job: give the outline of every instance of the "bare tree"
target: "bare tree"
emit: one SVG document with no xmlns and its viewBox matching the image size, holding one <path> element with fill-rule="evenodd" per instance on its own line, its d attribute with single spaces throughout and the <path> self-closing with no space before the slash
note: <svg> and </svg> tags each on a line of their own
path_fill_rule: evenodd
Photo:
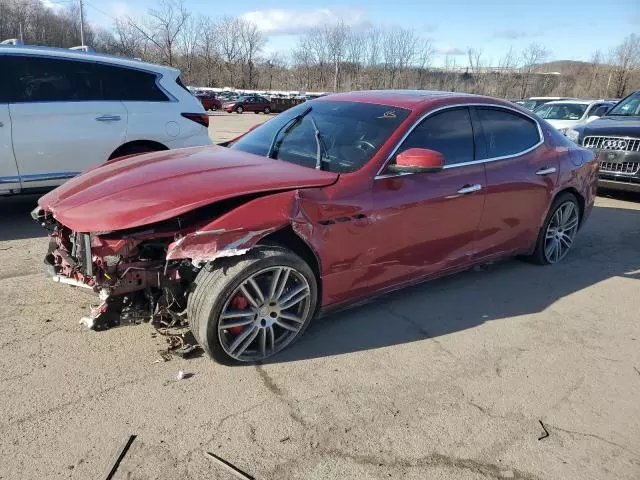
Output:
<svg viewBox="0 0 640 480">
<path fill-rule="evenodd" d="M 483 50 L 469 47 L 467 49 L 467 53 L 471 77 L 472 89 L 472 93 L 480 93 L 484 94 L 486 87 L 484 83 L 484 74 L 483 70 L 485 66 L 482 58 Z"/>
<path fill-rule="evenodd" d="M 184 5 L 183 0 L 160 0 L 158 9 L 148 9 L 147 17 L 143 20 L 130 17 L 127 18 L 128 23 L 142 34 L 146 39 L 157 47 L 160 62 L 173 66 L 175 53 L 176 44 L 179 36 L 182 32 L 189 16 L 189 14 Z"/>
<path fill-rule="evenodd" d="M 134 27 L 125 19 L 115 19 L 113 26 L 113 48 L 122 55 L 130 57 L 147 57 L 148 49 L 148 39 L 138 29 Z"/>
<path fill-rule="evenodd" d="M 521 57 L 523 66 L 521 70 L 522 76 L 520 98 L 526 98 L 527 91 L 533 79 L 533 75 L 539 65 L 549 57 L 550 52 L 545 48 L 539 44 L 533 43 L 526 48 L 522 53 Z"/>
<path fill-rule="evenodd" d="M 201 18 L 200 26 L 201 30 L 198 39 L 198 51 L 199 55 L 202 59 L 204 72 L 204 82 L 205 86 L 210 87 L 214 86 L 217 71 L 220 64 L 220 56 L 217 41 L 218 41 L 217 26 L 210 17 L 206 16 Z"/>
<path fill-rule="evenodd" d="M 217 34 L 217 44 L 220 50 L 220 54 L 228 73 L 231 85 L 235 85 L 235 72 L 236 62 L 240 60 L 242 55 L 242 29 L 240 20 L 232 17 L 223 17 L 216 30 Z"/>
<path fill-rule="evenodd" d="M 339 86 L 340 66 L 344 59 L 347 42 L 347 28 L 342 20 L 333 26 L 325 26 L 322 33 L 326 38 L 325 42 L 327 46 L 328 55 L 333 65 L 334 71 L 333 90 L 338 91 Z"/>
<path fill-rule="evenodd" d="M 426 76 L 427 70 L 430 66 L 436 51 L 430 39 L 424 39 L 417 45 L 417 50 L 418 86 L 419 90 L 424 88 L 424 80 Z"/>
<path fill-rule="evenodd" d="M 640 36 L 635 34 L 631 34 L 624 39 L 623 43 L 614 49 L 611 53 L 611 63 L 615 66 L 613 72 L 613 89 L 615 97 L 623 97 L 627 90 L 629 79 L 632 71 L 640 66 Z M 607 94 L 609 89 L 609 85 L 607 85 Z"/>
<path fill-rule="evenodd" d="M 254 84 L 254 64 L 259 53 L 260 53 L 266 42 L 265 38 L 258 28 L 257 25 L 249 21 L 240 19 L 239 24 L 241 45 L 242 57 L 247 71 L 249 88 L 252 88 Z M 244 76 L 243 78 L 243 85 L 244 83 Z"/>
</svg>

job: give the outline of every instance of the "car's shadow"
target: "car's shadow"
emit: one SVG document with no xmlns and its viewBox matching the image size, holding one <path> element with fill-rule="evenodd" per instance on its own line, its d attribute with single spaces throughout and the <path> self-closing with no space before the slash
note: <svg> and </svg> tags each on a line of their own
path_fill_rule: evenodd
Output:
<svg viewBox="0 0 640 480">
<path fill-rule="evenodd" d="M 45 236 L 47 232 L 31 218 L 30 213 L 37 205 L 37 200 L 43 194 L 29 194 L 16 196 L 0 197 L 0 241 L 26 239 Z"/>
<path fill-rule="evenodd" d="M 379 298 L 366 305 L 317 319 L 298 342 L 266 363 L 278 363 L 350 353 L 413 342 L 436 337 L 475 327 L 485 322 L 541 312 L 559 299 L 613 277 L 640 279 L 640 209 L 596 206 L 585 227 L 580 233 L 573 250 L 560 265 L 540 267 L 517 260 L 506 261 L 484 269 L 465 272 L 410 288 Z M 0 198 L 0 241 L 42 237 L 47 233 L 30 218 L 29 212 L 35 207 L 38 195 Z M 621 199 L 639 202 L 638 196 L 630 198 L 617 196 Z"/>
<path fill-rule="evenodd" d="M 317 319 L 299 341 L 266 363 L 277 363 L 337 355 L 402 344 L 436 337 L 471 328 L 486 322 L 541 312 L 559 299 L 616 276 L 640 279 L 640 210 L 618 208 L 596 207 L 579 236 L 574 249 L 562 263 L 554 266 L 541 267 L 518 260 L 509 260 L 484 269 L 468 271 L 446 278 L 430 282 L 382 297 L 370 304 Z"/>
</svg>

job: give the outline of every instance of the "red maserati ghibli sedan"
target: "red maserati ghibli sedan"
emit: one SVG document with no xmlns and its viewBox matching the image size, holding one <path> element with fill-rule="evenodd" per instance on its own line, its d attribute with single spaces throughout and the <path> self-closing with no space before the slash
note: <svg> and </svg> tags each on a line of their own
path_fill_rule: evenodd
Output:
<svg viewBox="0 0 640 480">
<path fill-rule="evenodd" d="M 565 258 L 593 206 L 598 172 L 597 154 L 572 143 L 543 120 L 507 101 L 457 93 L 414 91 L 365 91 L 326 96 L 298 105 L 227 144 L 137 155 L 112 160 L 75 178 L 42 197 L 32 216 L 51 230 L 50 245 L 44 263 L 55 281 L 93 290 L 103 303 L 92 311 L 89 325 L 98 328 L 109 319 L 136 309 L 165 325 L 184 325 L 213 359 L 226 364 L 260 361 L 284 349 L 301 336 L 315 315 L 399 288 L 469 268 L 474 265 L 520 254 L 539 264 L 554 264 Z"/>
</svg>

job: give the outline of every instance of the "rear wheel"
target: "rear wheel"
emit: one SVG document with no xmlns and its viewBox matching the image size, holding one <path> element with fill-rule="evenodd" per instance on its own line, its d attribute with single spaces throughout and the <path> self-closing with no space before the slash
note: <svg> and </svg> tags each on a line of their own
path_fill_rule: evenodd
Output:
<svg viewBox="0 0 640 480">
<path fill-rule="evenodd" d="M 203 268 L 195 280 L 195 287 L 188 300 L 188 316 L 192 332 L 207 354 L 220 363 L 233 364 L 260 361 L 284 349 L 303 334 L 313 317 L 317 302 L 317 284 L 314 274 L 305 262 L 289 250 L 277 247 L 264 247 L 253 250 L 239 260 L 231 261 L 212 271 Z"/>
<path fill-rule="evenodd" d="M 238 106 L 235 111 L 237 112 L 235 113 L 242 114 L 244 110 L 242 106 Z"/>
<path fill-rule="evenodd" d="M 264 114 L 270 114 L 271 111 L 269 107 L 265 107 L 264 112 Z"/>
<path fill-rule="evenodd" d="M 543 265 L 554 264 L 559 262 L 566 257 L 573 245 L 580 223 L 580 208 L 576 197 L 570 193 L 566 193 L 561 195 L 553 202 L 546 219 L 540 232 L 538 238 L 535 251 L 530 258 L 533 262 Z"/>
</svg>

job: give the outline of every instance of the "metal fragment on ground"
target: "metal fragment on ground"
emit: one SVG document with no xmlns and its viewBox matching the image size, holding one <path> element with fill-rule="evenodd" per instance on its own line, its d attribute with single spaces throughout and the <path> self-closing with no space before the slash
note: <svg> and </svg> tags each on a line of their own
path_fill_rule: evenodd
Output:
<svg viewBox="0 0 640 480">
<path fill-rule="evenodd" d="M 210 452 L 206 452 L 210 459 L 230 473 L 241 479 L 246 480 L 255 480 L 255 478 L 244 472 L 234 465 L 230 463 L 218 456 Z"/>
<path fill-rule="evenodd" d="M 114 476 L 117 471 L 120 464 L 123 459 L 130 448 L 132 444 L 136 437 L 136 435 L 130 435 L 129 437 L 122 447 L 117 452 L 114 456 L 114 460 L 111 467 L 106 476 L 106 480 L 111 480 Z"/>
</svg>

